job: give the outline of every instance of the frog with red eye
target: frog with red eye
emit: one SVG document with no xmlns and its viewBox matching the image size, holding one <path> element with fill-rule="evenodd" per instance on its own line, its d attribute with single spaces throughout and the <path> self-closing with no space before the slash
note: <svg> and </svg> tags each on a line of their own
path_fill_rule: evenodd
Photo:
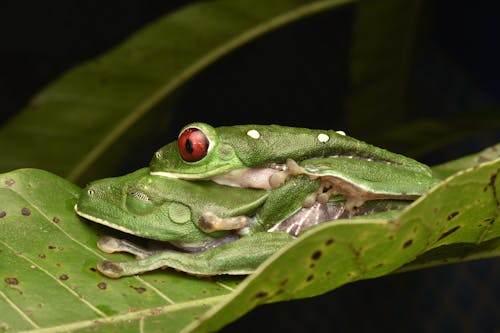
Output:
<svg viewBox="0 0 500 333">
<path fill-rule="evenodd" d="M 413 200 L 429 190 L 438 180 L 432 173 L 429 167 L 410 158 L 368 144 L 350 137 L 339 131 L 310 129 L 272 125 L 239 125 L 214 128 L 206 123 L 190 123 L 181 130 L 177 141 L 172 142 L 161 148 L 156 152 L 150 164 L 151 174 L 164 177 L 192 180 L 211 180 L 219 184 L 239 187 L 264 189 L 268 190 L 282 186 L 287 178 L 294 175 L 304 174 L 313 179 L 321 179 L 321 184 L 314 195 L 303 203 L 308 207 L 316 202 L 326 202 L 331 195 L 343 195 L 347 200 L 348 206 L 359 207 L 367 200 L 394 199 Z"/>
</svg>

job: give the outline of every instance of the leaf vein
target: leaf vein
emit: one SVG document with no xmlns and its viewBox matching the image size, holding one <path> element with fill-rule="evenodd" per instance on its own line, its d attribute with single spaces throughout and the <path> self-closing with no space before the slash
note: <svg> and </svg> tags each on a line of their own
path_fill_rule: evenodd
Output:
<svg viewBox="0 0 500 333">
<path fill-rule="evenodd" d="M 19 313 L 21 317 L 25 320 L 31 325 L 35 328 L 39 328 L 39 327 L 32 319 L 28 317 L 28 315 L 21 310 L 8 296 L 1 291 L 0 290 L 0 295 L 15 311 Z"/>
<path fill-rule="evenodd" d="M 48 271 L 26 256 L 15 249 L 7 243 L 1 240 L 0 241 L 3 245 L 13 252 L 19 257 L 25 260 L 45 274 L 52 279 L 61 286 L 86 305 L 101 317 L 107 317 L 107 315 L 94 306 L 94 305 L 85 299 L 75 291 L 63 283 L 56 277 Z"/>
</svg>

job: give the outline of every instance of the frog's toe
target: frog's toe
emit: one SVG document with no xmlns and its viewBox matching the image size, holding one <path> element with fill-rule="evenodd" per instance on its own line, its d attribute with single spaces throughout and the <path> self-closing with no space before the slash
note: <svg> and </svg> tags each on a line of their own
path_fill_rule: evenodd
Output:
<svg viewBox="0 0 500 333">
<path fill-rule="evenodd" d="M 97 243 L 97 247 L 102 251 L 106 253 L 113 253 L 119 250 L 121 244 L 120 240 L 110 236 L 104 236 L 99 239 Z"/>
<path fill-rule="evenodd" d="M 122 266 L 120 262 L 115 262 L 107 260 L 105 260 L 98 263 L 97 268 L 102 274 L 108 277 L 113 278 L 119 278 L 124 275 L 123 274 L 124 271 Z"/>
</svg>

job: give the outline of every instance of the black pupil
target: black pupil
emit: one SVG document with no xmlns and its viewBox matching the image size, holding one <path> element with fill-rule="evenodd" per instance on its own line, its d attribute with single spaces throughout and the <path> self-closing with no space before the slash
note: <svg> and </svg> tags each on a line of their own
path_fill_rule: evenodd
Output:
<svg viewBox="0 0 500 333">
<path fill-rule="evenodd" d="M 187 139 L 185 145 L 186 150 L 189 154 L 193 153 L 193 147 L 192 143 L 190 139 Z"/>
</svg>

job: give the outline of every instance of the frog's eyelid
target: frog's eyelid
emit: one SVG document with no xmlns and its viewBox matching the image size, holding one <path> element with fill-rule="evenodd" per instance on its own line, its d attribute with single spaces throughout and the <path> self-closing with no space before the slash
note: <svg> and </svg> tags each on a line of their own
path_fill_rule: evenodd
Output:
<svg viewBox="0 0 500 333">
<path fill-rule="evenodd" d="M 149 197 L 144 193 L 138 191 L 134 191 L 129 194 L 136 198 L 143 201 L 149 201 Z"/>
</svg>

